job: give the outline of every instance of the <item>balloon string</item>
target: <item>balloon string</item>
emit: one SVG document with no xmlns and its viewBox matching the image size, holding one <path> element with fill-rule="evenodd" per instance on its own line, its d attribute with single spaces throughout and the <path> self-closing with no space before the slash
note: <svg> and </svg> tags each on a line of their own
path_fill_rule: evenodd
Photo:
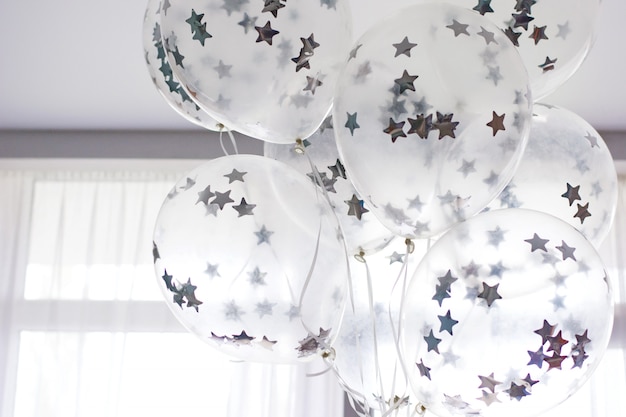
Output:
<svg viewBox="0 0 626 417">
<path fill-rule="evenodd" d="M 219 134 L 219 142 L 223 152 L 225 156 L 229 156 L 229 155 L 228 151 L 227 151 L 223 141 L 223 131 L 224 130 L 220 129 Z"/>
<path fill-rule="evenodd" d="M 385 409 L 384 400 L 386 398 L 383 379 L 380 370 L 380 366 L 378 348 L 376 321 L 376 317 L 374 309 L 373 296 L 373 288 L 370 269 L 364 257 L 363 262 L 365 268 L 368 288 L 368 301 L 372 332 L 374 355 L 376 379 L 377 379 L 379 386 L 381 400 L 381 409 Z"/>
<path fill-rule="evenodd" d="M 332 370 L 333 370 L 333 367 L 331 365 L 327 365 L 327 367 L 323 370 L 318 372 L 312 373 L 306 373 L 305 376 L 308 377 L 315 377 L 320 376 L 327 373 Z"/>
<path fill-rule="evenodd" d="M 232 131 L 221 124 L 218 124 L 219 129 L 219 139 L 220 145 L 225 156 L 229 156 L 230 155 L 225 146 L 223 138 L 223 132 L 226 131 L 227 135 L 228 135 L 234 150 L 235 154 L 239 154 L 238 148 L 233 133 L 232 135 Z"/>
<path fill-rule="evenodd" d="M 294 149 L 296 153 L 303 155 L 306 157 L 312 172 L 315 178 L 315 182 L 320 187 L 315 187 L 319 197 L 319 192 L 318 188 L 321 188 L 323 196 L 331 210 L 330 210 L 334 219 L 340 230 L 340 222 L 334 210 L 332 203 L 320 175 L 319 171 L 306 151 L 302 140 L 298 139 Z M 354 294 L 350 264 L 346 255 L 345 262 L 346 269 L 348 272 L 348 289 L 351 308 L 354 313 L 355 311 Z M 347 251 L 345 240 L 342 236 L 341 242 L 345 253 L 347 253 Z M 362 257 L 363 253 L 356 256 L 358 260 L 358 256 Z"/>
<path fill-rule="evenodd" d="M 235 154 L 237 154 L 238 156 L 239 152 L 238 147 L 234 136 L 231 130 L 230 129 L 226 129 L 226 131 L 228 135 L 234 150 Z"/>
<path fill-rule="evenodd" d="M 391 328 L 399 364 L 402 369 L 406 386 L 408 383 L 408 372 L 403 357 L 402 351 L 400 348 L 401 328 L 402 318 L 404 311 L 406 289 L 408 278 L 408 265 L 410 257 L 414 250 L 414 243 L 410 240 L 406 238 L 406 249 L 404 262 L 392 288 L 391 295 L 388 306 L 389 316 Z M 392 311 L 393 295 L 396 291 L 401 281 L 402 283 L 402 290 L 400 294 L 400 308 L 397 319 L 397 330 Z"/>
</svg>

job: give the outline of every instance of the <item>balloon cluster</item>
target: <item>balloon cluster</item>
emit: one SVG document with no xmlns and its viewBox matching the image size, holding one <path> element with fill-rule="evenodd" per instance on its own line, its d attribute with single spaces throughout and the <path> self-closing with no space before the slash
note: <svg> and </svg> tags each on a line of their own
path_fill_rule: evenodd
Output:
<svg viewBox="0 0 626 417">
<path fill-rule="evenodd" d="M 576 0 L 566 6 L 532 0 L 490 0 L 439 2 L 420 1 L 383 17 L 354 43 L 347 0 L 249 2 L 238 0 L 149 0 L 144 23 L 144 49 L 148 69 L 159 92 L 182 116 L 210 130 L 230 129 L 265 141 L 264 156 L 236 155 L 214 159 L 185 175 L 166 197 L 156 223 L 153 251 L 157 280 L 171 310 L 188 329 L 219 350 L 242 360 L 296 363 L 322 357 L 332 366 L 341 385 L 361 415 L 414 415 L 429 411 L 436 415 L 532 416 L 565 400 L 590 376 L 607 346 L 613 319 L 611 286 L 596 248 L 609 231 L 617 201 L 617 179 L 610 152 L 598 133 L 580 117 L 567 110 L 535 101 L 557 88 L 575 72 L 590 48 L 600 0 Z"/>
</svg>

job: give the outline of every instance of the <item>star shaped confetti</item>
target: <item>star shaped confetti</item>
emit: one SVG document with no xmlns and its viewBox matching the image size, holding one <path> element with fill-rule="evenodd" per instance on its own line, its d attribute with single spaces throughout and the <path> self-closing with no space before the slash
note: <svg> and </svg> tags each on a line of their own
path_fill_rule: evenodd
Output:
<svg viewBox="0 0 626 417">
<path fill-rule="evenodd" d="M 233 203 L 235 201 L 230 198 L 230 190 L 224 193 L 223 193 L 216 191 L 215 193 L 215 197 L 211 202 L 211 204 L 215 204 L 219 206 L 220 210 L 223 210 L 224 206 L 229 203 Z"/>
<path fill-rule="evenodd" d="M 503 79 L 503 78 L 500 72 L 500 68 L 499 66 L 491 67 L 493 66 L 488 66 L 488 72 L 489 72 L 486 78 L 487 79 L 489 79 L 493 81 L 495 86 L 497 86 L 499 81 Z"/>
<path fill-rule="evenodd" d="M 491 1 L 493 0 L 478 0 L 478 4 L 472 9 L 478 12 L 483 16 L 487 13 L 493 13 L 494 11 L 491 7 Z"/>
<path fill-rule="evenodd" d="M 443 300 L 451 297 L 448 287 L 445 285 L 436 285 L 436 290 L 435 295 L 431 298 L 434 300 L 438 302 L 439 306 L 442 306 Z"/>
<path fill-rule="evenodd" d="M 345 125 L 345 127 L 349 129 L 352 136 L 353 136 L 354 132 L 355 129 L 360 128 L 359 124 L 357 122 L 357 112 L 353 113 L 354 114 L 347 113 L 347 121 Z"/>
<path fill-rule="evenodd" d="M 160 259 L 160 256 L 158 248 L 155 242 L 153 240 L 153 248 L 152 252 L 153 256 L 153 263 L 156 263 L 157 260 Z"/>
<path fill-rule="evenodd" d="M 208 200 L 216 195 L 214 193 L 210 191 L 210 185 L 203 190 L 204 191 L 198 192 L 198 199 L 195 204 L 197 204 L 201 202 L 205 204 L 206 205 L 208 205 Z"/>
<path fill-rule="evenodd" d="M 555 325 L 551 325 L 546 319 L 545 321 L 544 319 L 542 328 L 540 329 L 535 330 L 534 333 L 535 333 L 542 337 L 542 345 L 546 343 L 548 341 L 548 337 L 552 336 L 556 328 L 556 326 Z"/>
<path fill-rule="evenodd" d="M 562 369 L 561 366 L 562 362 L 566 359 L 567 359 L 567 356 L 561 356 L 557 353 L 555 351 L 551 357 L 545 357 L 544 360 L 549 366 L 548 370 L 557 369 Z"/>
<path fill-rule="evenodd" d="M 544 73 L 555 69 L 555 65 L 554 65 L 557 61 L 557 59 L 551 59 L 548 55 L 543 63 L 538 66 L 538 67 L 542 69 Z"/>
<path fill-rule="evenodd" d="M 194 179 L 187 177 L 185 181 L 185 185 L 181 186 L 180 188 L 184 191 L 191 189 L 194 185 L 195 187 L 196 182 Z"/>
<path fill-rule="evenodd" d="M 233 206 L 233 210 L 234 208 L 238 213 L 238 217 L 241 217 L 247 215 L 253 215 L 253 209 L 257 206 L 254 204 L 248 204 L 245 199 L 246 198 L 242 198 L 240 204 L 236 206 Z"/>
<path fill-rule="evenodd" d="M 542 250 L 547 253 L 547 250 L 545 246 L 549 241 L 548 239 L 543 239 L 539 237 L 535 232 L 533 236 L 533 237 L 529 239 L 523 240 L 526 242 L 530 244 L 531 244 L 531 252 L 533 252 L 536 250 Z"/>
<path fill-rule="evenodd" d="M 416 364 L 421 376 L 426 377 L 430 380 L 431 379 L 430 372 L 431 368 L 428 367 L 424 365 L 423 360 L 422 361 L 421 359 L 419 364 L 416 363 Z"/>
<path fill-rule="evenodd" d="M 314 35 L 313 33 L 307 38 L 300 38 L 303 45 L 300 51 L 299 56 L 291 59 L 296 65 L 296 72 L 303 68 L 310 69 L 310 65 L 309 60 L 313 57 L 314 53 L 314 49 L 320 46 L 314 39 Z"/>
<path fill-rule="evenodd" d="M 466 24 L 463 24 L 454 19 L 453 18 L 453 23 L 445 27 L 454 31 L 454 36 L 457 37 L 462 34 L 468 35 L 469 37 L 469 34 L 466 29 L 470 26 Z"/>
<path fill-rule="evenodd" d="M 193 39 L 198 40 L 204 47 L 206 38 L 212 38 L 212 35 L 206 31 L 206 23 L 201 22 L 205 14 L 197 14 L 193 8 L 192 13 L 190 17 L 185 21 L 190 25 L 193 35 Z"/>
<path fill-rule="evenodd" d="M 270 303 L 266 298 L 264 301 L 256 304 L 255 312 L 259 315 L 259 318 L 263 318 L 263 316 L 268 315 L 272 315 L 273 313 L 273 307 L 277 304 L 275 303 Z"/>
<path fill-rule="evenodd" d="M 216 264 L 207 263 L 207 267 L 205 271 L 205 273 L 211 277 L 212 278 L 221 276 L 218 271 L 218 265 Z"/>
<path fill-rule="evenodd" d="M 173 276 L 169 275 L 167 272 L 167 270 L 165 270 L 163 275 L 162 278 L 165 283 L 167 289 L 174 292 L 178 291 L 176 287 L 172 282 Z"/>
<path fill-rule="evenodd" d="M 582 225 L 583 223 L 586 218 L 591 216 L 591 214 L 588 209 L 589 207 L 589 203 L 586 203 L 584 206 L 580 204 L 577 204 L 577 208 L 578 208 L 576 213 L 573 218 L 579 218 Z"/>
<path fill-rule="evenodd" d="M 476 399 L 483 401 L 487 406 L 489 406 L 495 402 L 501 402 L 498 398 L 498 393 L 489 392 L 484 390 L 482 390 L 482 396 Z"/>
<path fill-rule="evenodd" d="M 519 37 L 520 37 L 522 33 L 515 32 L 512 27 L 507 27 L 504 32 L 505 34 L 511 41 L 515 46 L 519 47 Z"/>
<path fill-rule="evenodd" d="M 507 392 L 511 398 L 514 398 L 519 401 L 524 397 L 530 395 L 530 394 L 527 390 L 525 384 L 523 384 L 519 385 L 514 382 L 511 382 L 510 387 L 509 389 L 505 390 L 505 392 Z"/>
<path fill-rule="evenodd" d="M 561 196 L 568 199 L 570 207 L 576 200 L 581 200 L 581 198 L 579 194 L 580 185 L 574 187 L 567 183 L 567 191 L 563 194 Z"/>
<path fill-rule="evenodd" d="M 243 27 L 246 34 L 247 34 L 249 30 L 254 29 L 256 23 L 257 17 L 251 17 L 246 13 L 244 13 L 243 19 L 237 24 Z"/>
<path fill-rule="evenodd" d="M 397 49 L 396 50 L 394 57 L 398 57 L 400 55 L 405 55 L 409 57 L 411 56 L 411 49 L 418 45 L 417 44 L 409 42 L 408 38 L 406 35 L 403 40 L 399 43 L 393 44 L 393 47 Z"/>
<path fill-rule="evenodd" d="M 572 352 L 585 353 L 585 346 L 592 341 L 588 338 L 588 330 L 584 330 L 586 331 L 584 333 L 580 335 L 576 334 L 575 336 L 577 340 L 577 342 L 572 348 Z"/>
<path fill-rule="evenodd" d="M 455 131 L 459 123 L 460 122 L 452 122 L 453 117 L 453 113 L 447 114 L 443 114 L 437 111 L 437 122 L 433 123 L 433 127 L 439 131 L 439 140 L 440 140 L 447 136 L 455 139 Z"/>
<path fill-rule="evenodd" d="M 383 131 L 391 136 L 392 143 L 395 143 L 398 137 L 407 137 L 403 130 L 403 127 L 405 123 L 404 121 L 400 122 L 396 122 L 391 118 L 389 118 L 389 125 Z"/>
<path fill-rule="evenodd" d="M 483 281 L 483 291 L 478 294 L 477 298 L 485 299 L 489 308 L 497 300 L 502 298 L 498 291 L 499 284 L 495 284 L 494 286 L 490 286 Z"/>
<path fill-rule="evenodd" d="M 358 51 L 362 46 L 362 44 L 357 44 L 349 53 L 349 60 L 354 59 L 356 59 Z"/>
<path fill-rule="evenodd" d="M 265 0 L 265 4 L 263 10 L 262 8 L 262 12 L 270 12 L 276 18 L 278 14 L 278 10 L 286 6 L 279 1 L 281 0 Z"/>
<path fill-rule="evenodd" d="M 556 335 L 552 336 L 548 336 L 547 339 L 549 345 L 547 350 L 548 352 L 552 351 L 560 355 L 561 353 L 562 347 L 566 345 L 568 341 L 562 337 L 562 333 L 560 330 Z"/>
<path fill-rule="evenodd" d="M 534 4 L 536 4 L 537 0 L 516 0 L 516 4 L 515 9 L 517 11 L 527 11 L 527 12 L 532 14 L 531 9 Z"/>
<path fill-rule="evenodd" d="M 534 29 L 529 38 L 533 39 L 536 45 L 538 44 L 540 40 L 548 40 L 548 38 L 545 33 L 547 26 L 543 26 L 541 27 L 534 26 Z"/>
<path fill-rule="evenodd" d="M 497 248 L 504 240 L 504 234 L 507 232 L 503 230 L 498 226 L 493 230 L 487 231 L 488 239 L 488 243 L 493 246 Z"/>
<path fill-rule="evenodd" d="M 488 123 L 486 124 L 487 126 L 492 128 L 493 136 L 495 137 L 498 132 L 506 130 L 504 123 L 505 114 L 499 115 L 494 111 L 492 113 L 492 120 Z"/>
<path fill-rule="evenodd" d="M 597 137 L 593 136 L 588 131 L 586 135 L 585 134 L 585 139 L 589 142 L 592 148 L 597 147 L 599 147 Z"/>
<path fill-rule="evenodd" d="M 397 262 L 402 264 L 403 262 L 404 264 L 404 254 L 400 254 L 395 251 L 389 257 L 390 261 L 390 265 Z"/>
<path fill-rule="evenodd" d="M 337 158 L 335 165 L 331 166 L 328 166 L 328 168 L 331 172 L 332 176 L 333 179 L 340 178 L 347 179 L 347 178 L 344 166 L 341 161 Z"/>
<path fill-rule="evenodd" d="M 452 276 L 451 270 L 448 270 L 444 276 L 440 277 L 437 278 L 440 283 L 440 285 L 444 287 L 446 291 L 450 291 L 451 289 L 451 285 L 459 279 L 457 278 Z"/>
<path fill-rule="evenodd" d="M 574 255 L 575 248 L 571 247 L 570 247 L 563 241 L 562 240 L 562 244 L 563 245 L 555 247 L 562 253 L 562 259 L 565 260 L 569 258 L 575 261 L 576 261 L 576 259 Z"/>
<path fill-rule="evenodd" d="M 535 365 L 540 369 L 542 368 L 544 360 L 546 357 L 543 352 L 543 346 L 536 351 L 537 352 L 527 351 L 530 357 L 530 360 L 527 365 Z"/>
<path fill-rule="evenodd" d="M 493 372 L 488 376 L 478 376 L 481 382 L 479 388 L 486 388 L 492 392 L 492 393 L 495 392 L 495 389 L 497 385 L 502 384 L 502 382 L 498 381 L 494 378 L 494 374 Z"/>
<path fill-rule="evenodd" d="M 394 81 L 399 87 L 399 94 L 401 94 L 408 89 L 408 90 L 415 91 L 414 82 L 418 77 L 417 75 L 412 75 L 408 74 L 407 70 L 404 70 L 402 76 Z"/>
<path fill-rule="evenodd" d="M 250 283 L 254 286 L 262 285 L 266 285 L 265 278 L 267 274 L 266 272 L 262 272 L 259 268 L 260 267 L 256 267 L 253 271 L 248 273 Z"/>
<path fill-rule="evenodd" d="M 235 169 L 234 168 L 230 174 L 223 175 L 225 177 L 229 179 L 229 184 L 230 184 L 236 181 L 244 182 L 243 176 L 247 174 L 247 172 L 240 172 Z"/>
<path fill-rule="evenodd" d="M 445 316 L 439 316 L 438 314 L 438 318 L 440 321 L 440 327 L 439 332 L 447 331 L 450 335 L 453 335 L 453 326 L 459 323 L 457 322 L 459 321 L 452 319 L 450 310 L 448 310 Z"/>
<path fill-rule="evenodd" d="M 241 11 L 241 7 L 246 3 L 248 3 L 248 0 L 223 0 L 224 3 L 222 7 L 227 13 L 229 17 L 233 11 L 237 11 L 237 12 Z"/>
<path fill-rule="evenodd" d="M 478 35 L 483 37 L 484 38 L 487 45 L 491 43 L 493 43 L 498 44 L 498 43 L 495 39 L 495 33 L 487 30 L 483 27 L 481 25 L 481 31 L 477 33 Z"/>
<path fill-rule="evenodd" d="M 349 206 L 348 213 L 349 216 L 353 216 L 360 220 L 361 220 L 363 214 L 370 211 L 364 208 L 364 201 L 359 199 L 354 193 L 350 200 L 346 200 L 345 203 Z"/>
<path fill-rule="evenodd" d="M 561 39 L 566 40 L 571 30 L 569 26 L 569 21 L 567 21 L 563 24 L 557 24 L 558 30 L 556 37 L 563 38 Z"/>
<path fill-rule="evenodd" d="M 513 28 L 521 27 L 526 30 L 528 30 L 528 24 L 535 19 L 533 18 L 535 17 L 530 16 L 526 10 L 522 10 L 519 14 L 512 14 L 512 16 L 515 22 Z"/>
<path fill-rule="evenodd" d="M 272 29 L 270 21 L 267 21 L 263 27 L 256 26 L 253 28 L 258 32 L 258 36 L 256 40 L 257 43 L 264 41 L 270 45 L 272 45 L 273 37 L 281 32 Z"/>
<path fill-rule="evenodd" d="M 221 60 L 220 60 L 217 66 L 214 67 L 214 68 L 218 74 L 218 78 L 229 77 L 231 77 L 230 71 L 232 67 L 232 65 L 227 65 Z"/>
<path fill-rule="evenodd" d="M 440 353 L 438 347 L 438 346 L 442 339 L 439 339 L 434 336 L 433 332 L 432 328 L 428 336 L 424 336 L 424 340 L 426 341 L 427 345 L 427 352 L 434 351 L 439 354 Z"/>
<path fill-rule="evenodd" d="M 273 232 L 268 230 L 264 224 L 259 231 L 253 233 L 258 237 L 257 245 L 261 245 L 262 243 L 266 243 L 270 246 L 270 239 L 271 235 L 275 233 Z"/>
<path fill-rule="evenodd" d="M 263 336 L 262 340 L 258 342 L 259 346 L 260 346 L 268 350 L 273 350 L 273 346 L 278 342 L 275 340 L 273 341 L 269 339 L 265 336 Z"/>
<path fill-rule="evenodd" d="M 307 81 L 306 85 L 303 89 L 303 91 L 310 91 L 314 95 L 317 88 L 323 84 L 318 78 L 319 77 L 314 77 L 306 76 Z"/>
<path fill-rule="evenodd" d="M 421 114 L 417 116 L 416 115 L 416 119 L 408 118 L 408 121 L 411 127 L 407 132 L 409 134 L 416 133 L 421 139 L 427 139 L 428 135 L 433 128 L 432 117 L 432 113 L 425 117 Z"/>
</svg>

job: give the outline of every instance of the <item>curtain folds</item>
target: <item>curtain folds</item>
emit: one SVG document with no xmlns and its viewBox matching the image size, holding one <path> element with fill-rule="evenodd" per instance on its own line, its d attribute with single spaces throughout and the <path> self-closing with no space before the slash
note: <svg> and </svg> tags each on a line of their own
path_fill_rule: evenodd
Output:
<svg viewBox="0 0 626 417">
<path fill-rule="evenodd" d="M 307 414 L 337 417 L 342 413 L 343 401 L 340 390 L 329 374 L 313 378 L 306 377 L 306 372 L 319 371 L 320 364 L 309 366 L 281 366 L 235 363 L 189 333 L 174 319 L 154 282 L 152 250 L 152 231 L 158 211 L 171 186 L 191 167 L 191 163 L 102 163 L 56 164 L 50 167 L 30 170 L 4 169 L 0 159 L 0 190 L 4 202 L 0 206 L 0 367 L 0 417 L 111 417 L 193 415 L 232 417 L 288 417 Z"/>
</svg>

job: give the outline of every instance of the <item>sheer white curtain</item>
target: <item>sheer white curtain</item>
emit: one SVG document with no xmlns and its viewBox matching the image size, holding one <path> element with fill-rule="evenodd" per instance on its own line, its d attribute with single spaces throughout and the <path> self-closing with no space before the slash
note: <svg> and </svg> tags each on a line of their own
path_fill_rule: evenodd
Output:
<svg viewBox="0 0 626 417">
<path fill-rule="evenodd" d="M 304 367 L 234 363 L 185 331 L 171 316 L 154 282 L 151 235 L 157 211 L 174 183 L 194 162 L 174 163 L 163 161 L 69 161 L 0 161 L 0 232 L 0 417 L 143 416 L 197 415 L 235 417 L 341 416 L 343 411 L 343 397 L 331 374 L 310 378 L 305 373 L 320 370 L 320 364 Z"/>
</svg>

